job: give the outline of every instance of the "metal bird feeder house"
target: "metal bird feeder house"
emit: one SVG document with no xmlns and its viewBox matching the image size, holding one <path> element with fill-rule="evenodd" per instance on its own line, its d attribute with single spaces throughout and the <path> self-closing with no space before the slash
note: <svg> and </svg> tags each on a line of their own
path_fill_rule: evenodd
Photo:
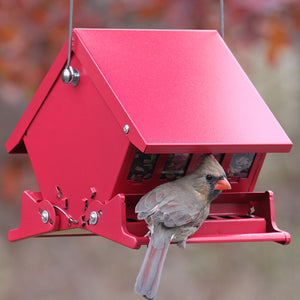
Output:
<svg viewBox="0 0 300 300">
<path fill-rule="evenodd" d="M 140 197 L 158 185 L 189 173 L 197 167 L 202 153 L 214 153 L 226 171 L 232 187 L 231 191 L 225 192 L 213 202 L 209 217 L 198 231 L 187 240 L 191 243 L 253 241 L 275 241 L 286 245 L 290 240 L 290 234 L 278 229 L 275 222 L 273 192 L 252 192 L 267 152 L 289 152 L 293 145 L 222 39 L 216 31 L 162 30 L 118 30 L 74 29 L 72 37 L 72 50 L 71 63 L 80 75 L 79 85 L 63 84 L 61 77 L 67 58 L 67 44 L 64 46 L 5 146 L 9 153 L 28 153 L 40 188 L 40 192 L 23 192 L 20 226 L 8 232 L 8 240 L 13 241 L 33 236 L 85 235 L 97 234 L 132 248 L 137 248 L 148 243 L 146 223 L 137 220 L 134 209 Z"/>
</svg>

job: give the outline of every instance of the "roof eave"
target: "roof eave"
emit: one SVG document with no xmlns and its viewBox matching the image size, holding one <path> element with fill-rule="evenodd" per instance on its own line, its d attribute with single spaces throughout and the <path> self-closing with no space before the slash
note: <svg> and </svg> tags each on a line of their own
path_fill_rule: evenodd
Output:
<svg viewBox="0 0 300 300">
<path fill-rule="evenodd" d="M 23 140 L 23 136 L 25 135 L 27 130 L 31 123 L 34 119 L 40 108 L 47 97 L 62 70 L 66 63 L 68 47 L 67 41 L 53 63 L 34 96 L 11 135 L 6 143 L 6 148 L 9 153 L 27 153 Z"/>
</svg>

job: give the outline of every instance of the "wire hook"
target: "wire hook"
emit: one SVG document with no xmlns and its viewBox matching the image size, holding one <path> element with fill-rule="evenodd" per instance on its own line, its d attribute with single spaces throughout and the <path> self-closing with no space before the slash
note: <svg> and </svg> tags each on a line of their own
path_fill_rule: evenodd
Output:
<svg viewBox="0 0 300 300">
<path fill-rule="evenodd" d="M 62 73 L 62 81 L 66 84 L 70 83 L 74 86 L 77 86 L 79 82 L 80 75 L 78 70 L 77 69 L 73 69 L 70 65 L 71 55 L 72 37 L 73 23 L 73 0 L 70 0 L 69 22 L 69 27 L 68 46 L 68 57 L 67 61 L 66 66 Z"/>
<path fill-rule="evenodd" d="M 69 221 L 68 225 L 70 228 L 72 222 L 72 224 L 77 224 L 80 222 L 77 220 L 73 220 L 64 210 L 59 207 L 55 205 L 52 206 L 57 209 L 61 212 L 67 217 Z"/>
</svg>

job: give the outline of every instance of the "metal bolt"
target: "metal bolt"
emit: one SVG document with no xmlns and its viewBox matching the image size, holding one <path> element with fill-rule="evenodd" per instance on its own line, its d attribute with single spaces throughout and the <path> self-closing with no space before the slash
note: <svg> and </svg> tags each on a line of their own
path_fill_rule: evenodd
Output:
<svg viewBox="0 0 300 300">
<path fill-rule="evenodd" d="M 79 71 L 77 69 L 73 69 L 70 65 L 69 67 L 63 70 L 62 75 L 62 80 L 65 84 L 69 84 L 70 82 L 73 86 L 77 86 L 79 82 L 80 76 Z"/>
<path fill-rule="evenodd" d="M 66 84 L 71 82 L 72 80 L 72 75 L 69 69 L 64 69 L 62 75 L 62 81 Z"/>
<path fill-rule="evenodd" d="M 126 124 L 123 129 L 124 133 L 127 134 L 128 134 L 130 128 L 128 124 Z"/>
<path fill-rule="evenodd" d="M 45 210 L 43 210 L 41 214 L 42 222 L 46 224 L 49 220 L 49 213 Z"/>
<path fill-rule="evenodd" d="M 97 223 L 98 219 L 98 215 L 96 211 L 93 211 L 90 213 L 89 224 L 95 225 Z"/>
</svg>

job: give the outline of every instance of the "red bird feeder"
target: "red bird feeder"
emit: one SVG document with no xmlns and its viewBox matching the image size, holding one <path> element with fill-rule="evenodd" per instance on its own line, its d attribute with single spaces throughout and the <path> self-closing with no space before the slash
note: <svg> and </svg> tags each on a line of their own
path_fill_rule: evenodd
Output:
<svg viewBox="0 0 300 300">
<path fill-rule="evenodd" d="M 148 243 L 146 223 L 137 220 L 134 208 L 139 198 L 158 185 L 189 173 L 197 167 L 202 153 L 214 153 L 226 171 L 233 190 L 224 193 L 213 202 L 209 217 L 198 231 L 187 240 L 191 243 L 250 241 L 275 241 L 286 245 L 290 240 L 290 234 L 278 229 L 275 222 L 273 193 L 269 192 L 252 192 L 267 152 L 289 152 L 293 145 L 217 32 L 212 31 L 148 30 L 103 30 L 77 29 L 73 31 L 71 64 L 78 71 L 80 78 L 78 86 L 62 83 L 61 75 L 67 60 L 67 44 L 61 51 L 7 143 L 7 150 L 11 153 L 28 153 L 40 187 L 40 192 L 25 191 L 23 195 L 20 226 L 8 232 L 8 239 L 12 241 L 33 236 L 84 235 L 97 234 L 132 248 L 137 248 Z"/>
</svg>

